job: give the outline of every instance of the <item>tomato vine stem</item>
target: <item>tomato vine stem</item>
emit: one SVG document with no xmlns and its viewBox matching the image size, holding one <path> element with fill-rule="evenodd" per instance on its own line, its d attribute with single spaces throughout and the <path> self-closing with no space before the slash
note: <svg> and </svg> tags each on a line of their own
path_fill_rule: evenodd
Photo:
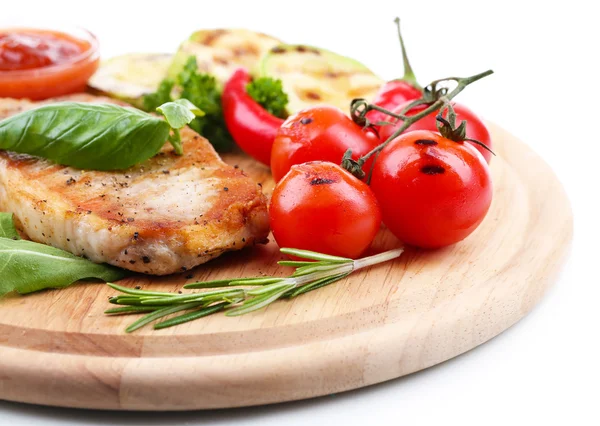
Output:
<svg viewBox="0 0 600 426">
<path fill-rule="evenodd" d="M 417 89 L 422 90 L 422 87 L 419 85 L 412 67 L 409 61 L 404 41 L 401 33 L 400 22 L 399 17 L 396 17 L 394 21 L 396 25 L 403 58 L 404 76 L 400 79 L 410 84 Z"/>
<path fill-rule="evenodd" d="M 456 127 L 456 120 L 457 118 L 456 113 L 452 104 L 449 100 L 443 98 L 445 101 L 444 106 L 442 106 L 439 113 L 436 117 L 437 127 L 440 134 L 447 139 L 461 143 L 465 141 L 469 141 L 482 147 L 488 151 L 493 155 L 495 154 L 487 145 L 475 139 L 469 138 L 466 136 L 467 130 L 467 121 L 462 120 L 460 124 Z M 447 119 L 443 117 L 444 111 L 448 109 Z"/>
<path fill-rule="evenodd" d="M 432 113 L 450 105 L 449 101 L 455 97 L 469 85 L 493 73 L 492 69 L 469 77 L 450 77 L 433 81 L 425 88 L 423 98 L 414 101 L 401 111 L 400 114 L 395 113 L 370 103 L 363 99 L 356 99 L 352 101 L 351 108 L 351 117 L 358 124 L 362 126 L 370 126 L 366 114 L 373 109 L 384 113 L 392 117 L 404 122 L 392 135 L 379 145 L 357 160 L 352 159 L 352 151 L 349 149 L 344 155 L 342 161 L 341 166 L 358 178 L 362 179 L 365 175 L 362 166 L 374 155 L 380 152 L 393 140 L 413 124 Z M 430 104 L 427 108 L 417 114 L 410 116 L 404 115 L 414 107 L 423 104 Z M 457 83 L 453 90 L 449 91 L 446 87 L 438 88 L 438 84 L 453 81 Z M 371 172 L 367 181 L 370 182 Z"/>
</svg>

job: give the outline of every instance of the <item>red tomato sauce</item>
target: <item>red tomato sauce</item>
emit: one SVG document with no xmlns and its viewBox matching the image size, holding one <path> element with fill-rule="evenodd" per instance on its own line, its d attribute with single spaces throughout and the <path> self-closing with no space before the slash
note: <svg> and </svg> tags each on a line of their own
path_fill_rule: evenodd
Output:
<svg viewBox="0 0 600 426">
<path fill-rule="evenodd" d="M 83 52 L 86 48 L 85 44 L 64 34 L 58 33 L 36 32 L 29 31 L 20 33 L 0 33 L 0 70 L 4 71 L 34 69 L 59 64 L 71 60 Z"/>
<path fill-rule="evenodd" d="M 67 94 L 84 90 L 88 79 L 96 71 L 98 64 L 97 40 L 90 34 L 86 32 L 82 39 L 63 32 L 47 30 L 18 28 L 14 29 L 0 29 L 0 97 L 27 98 L 37 100 Z"/>
</svg>

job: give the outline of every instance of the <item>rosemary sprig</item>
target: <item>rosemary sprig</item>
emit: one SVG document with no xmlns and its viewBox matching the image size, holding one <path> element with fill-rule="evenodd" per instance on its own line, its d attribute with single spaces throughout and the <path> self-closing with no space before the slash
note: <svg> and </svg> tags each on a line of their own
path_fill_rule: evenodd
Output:
<svg viewBox="0 0 600 426">
<path fill-rule="evenodd" d="M 298 249 L 282 248 L 281 252 L 307 261 L 279 260 L 278 265 L 296 267 L 294 273 L 287 277 L 265 277 L 237 278 L 193 283 L 185 285 L 185 289 L 212 289 L 212 290 L 186 294 L 179 294 L 132 289 L 112 283 L 107 285 L 123 294 L 108 299 L 110 303 L 123 306 L 105 311 L 105 314 L 115 315 L 148 313 L 128 327 L 125 332 L 131 332 L 171 314 L 183 311 L 188 312 L 154 324 L 155 329 L 167 328 L 207 316 L 223 310 L 227 316 L 239 316 L 261 309 L 281 298 L 291 298 L 325 286 L 344 278 L 358 270 L 399 257 L 404 252 L 402 248 L 392 250 L 357 260 Z"/>
</svg>

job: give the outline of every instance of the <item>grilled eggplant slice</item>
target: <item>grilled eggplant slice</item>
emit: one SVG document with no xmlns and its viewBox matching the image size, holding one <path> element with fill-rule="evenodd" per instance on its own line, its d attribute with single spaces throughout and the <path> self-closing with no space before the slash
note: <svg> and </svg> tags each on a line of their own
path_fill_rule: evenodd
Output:
<svg viewBox="0 0 600 426">
<path fill-rule="evenodd" d="M 288 110 L 293 113 L 299 110 L 319 104 L 329 104 L 341 108 L 344 112 L 348 112 L 351 100 L 355 98 L 362 98 L 371 99 L 379 89 L 383 81 L 364 65 L 353 59 L 345 57 L 324 49 L 303 45 L 287 45 L 283 44 L 274 47 L 262 58 L 259 71 L 260 75 L 282 80 L 284 90 L 288 95 L 289 99 Z"/>
<path fill-rule="evenodd" d="M 180 72 L 190 55 L 196 56 L 199 70 L 203 72 L 213 74 L 222 85 L 238 67 L 242 66 L 253 72 L 261 57 L 274 46 L 280 44 L 280 40 L 264 34 L 244 29 L 214 29 L 212 30 L 201 30 L 194 33 L 185 41 L 180 46 L 169 69 L 169 77 L 174 78 Z"/>
<path fill-rule="evenodd" d="M 139 108 L 143 108 L 142 99 L 144 95 L 155 92 L 160 82 L 166 77 L 167 71 L 172 61 L 172 55 L 161 53 L 135 53 L 115 57 L 103 62 L 98 70 L 89 81 L 88 85 L 92 92 L 125 101 Z"/>
</svg>

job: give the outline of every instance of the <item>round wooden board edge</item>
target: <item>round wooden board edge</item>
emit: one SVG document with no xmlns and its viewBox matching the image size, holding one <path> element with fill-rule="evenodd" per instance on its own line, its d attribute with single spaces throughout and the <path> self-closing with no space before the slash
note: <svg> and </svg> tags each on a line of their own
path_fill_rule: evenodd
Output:
<svg viewBox="0 0 600 426">
<path fill-rule="evenodd" d="M 310 398 L 354 389 L 386 381 L 430 367 L 466 352 L 496 336 L 516 323 L 534 307 L 554 281 L 568 253 L 572 234 L 572 214 L 571 219 L 561 231 L 565 234 L 565 243 L 548 258 L 550 266 L 539 278 L 539 289 L 519 316 L 497 326 L 492 330 L 454 347 L 452 352 L 426 352 L 425 348 L 406 348 L 407 336 L 398 331 L 393 323 L 351 335 L 341 336 L 325 343 L 320 341 L 245 354 L 244 369 L 234 368 L 240 363 L 237 354 L 205 357 L 157 358 L 131 358 L 89 357 L 78 355 L 64 355 L 0 346 L 0 398 L 19 402 L 77 408 L 117 410 L 164 411 L 224 408 L 266 404 Z M 562 187 L 548 166 L 536 154 L 537 160 L 556 181 L 558 196 L 568 205 L 568 199 Z M 435 335 L 442 340 L 453 324 L 438 322 Z M 503 133 L 522 149 L 534 155 L 530 148 L 494 125 L 494 132 Z M 459 297 L 450 303 L 461 303 Z M 434 310 L 427 315 L 436 316 Z"/>
<path fill-rule="evenodd" d="M 176 411 L 230 408 L 278 403 L 311 398 L 357 389 L 394 379 L 425 369 L 453 358 L 471 350 L 502 333 L 528 314 L 529 310 L 511 324 L 507 324 L 495 333 L 485 336 L 450 355 L 430 355 L 424 360 L 405 363 L 402 355 L 406 336 L 395 335 L 393 324 L 377 329 L 364 331 L 361 335 L 347 336 L 328 342 L 331 352 L 323 352 L 322 343 L 314 342 L 301 347 L 303 355 L 290 357 L 292 351 L 298 352 L 298 346 L 267 351 L 249 354 L 244 369 L 215 368 L 212 362 L 206 365 L 206 358 L 129 358 L 89 357 L 74 355 L 59 355 L 4 347 L 0 347 L 0 358 L 15 360 L 19 362 L 0 362 L 0 394 L 3 399 L 17 402 L 73 408 L 138 411 Z M 561 268 L 557 267 L 553 274 L 547 278 L 543 295 Z M 11 371 L 10 375 L 20 379 L 8 382 L 1 371 Z M 233 365 L 223 358 L 223 365 Z M 438 330 L 439 335 L 445 334 L 443 330 Z"/>
</svg>

